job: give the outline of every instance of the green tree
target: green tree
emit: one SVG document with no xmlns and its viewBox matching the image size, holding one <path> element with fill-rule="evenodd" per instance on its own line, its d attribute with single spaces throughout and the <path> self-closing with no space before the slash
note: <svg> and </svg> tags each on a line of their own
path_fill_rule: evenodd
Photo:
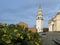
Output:
<svg viewBox="0 0 60 45">
<path fill-rule="evenodd" d="M 0 37 L 1 35 L 0 40 L 0 44 L 2 45 L 6 44 L 4 45 L 41 45 L 41 37 L 38 33 L 34 33 L 30 31 L 28 31 L 28 29 L 18 25 L 17 26 L 13 24 L 8 25 L 6 24 L 0 24 L 0 34 L 1 32 Z"/>
</svg>

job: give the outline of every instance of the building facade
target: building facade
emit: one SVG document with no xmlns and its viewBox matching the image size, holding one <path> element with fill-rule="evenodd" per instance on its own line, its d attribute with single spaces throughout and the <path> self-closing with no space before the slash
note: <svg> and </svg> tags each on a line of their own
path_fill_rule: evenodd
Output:
<svg viewBox="0 0 60 45">
<path fill-rule="evenodd" d="M 49 32 L 56 31 L 60 31 L 60 10 L 59 10 L 56 15 L 57 16 L 54 16 L 51 20 L 50 19 L 48 23 L 49 25 Z"/>
<path fill-rule="evenodd" d="M 42 23 L 43 19 L 42 12 L 42 8 L 40 6 L 38 9 L 38 14 L 36 20 L 36 27 L 35 28 L 31 27 L 33 28 L 28 27 L 28 25 L 26 23 L 22 22 L 18 23 L 17 25 L 23 26 L 24 28 L 28 28 L 28 30 L 34 32 L 39 32 L 37 33 L 42 32 L 43 32 L 43 25 L 42 27 L 43 21 Z"/>
<path fill-rule="evenodd" d="M 36 20 L 36 26 L 37 32 L 43 32 L 43 29 L 42 26 L 43 28 L 42 23 L 43 18 L 42 15 L 42 8 L 40 6 L 38 9 L 38 14 Z"/>
<path fill-rule="evenodd" d="M 27 30 L 35 33 L 37 32 L 37 29 L 32 27 L 33 28 L 28 27 L 28 24 L 24 23 L 25 22 L 21 22 L 17 24 L 16 23 L 16 27 L 18 25 L 23 27 L 27 29 L 29 29 Z"/>
</svg>

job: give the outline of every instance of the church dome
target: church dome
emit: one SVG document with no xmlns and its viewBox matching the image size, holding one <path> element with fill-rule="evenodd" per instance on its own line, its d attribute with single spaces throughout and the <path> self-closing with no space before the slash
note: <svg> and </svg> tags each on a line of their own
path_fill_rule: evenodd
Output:
<svg viewBox="0 0 60 45">
<path fill-rule="evenodd" d="M 28 28 L 28 24 L 24 23 L 25 22 L 21 22 L 16 25 L 18 25 L 22 26 L 26 28 Z"/>
</svg>

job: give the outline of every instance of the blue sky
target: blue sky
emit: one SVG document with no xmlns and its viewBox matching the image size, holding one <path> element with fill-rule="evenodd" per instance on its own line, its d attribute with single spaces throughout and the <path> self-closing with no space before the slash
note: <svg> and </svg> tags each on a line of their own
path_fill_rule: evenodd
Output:
<svg viewBox="0 0 60 45">
<path fill-rule="evenodd" d="M 56 15 L 57 12 L 60 8 L 60 0 L 0 0 L 0 23 L 2 23 L 15 24 L 20 22 L 24 22 L 28 24 L 30 28 L 31 27 L 34 27 L 36 20 L 37 13 L 39 6 L 40 5 L 41 5 L 43 12 L 43 17 L 44 21 L 43 19 L 44 24 L 43 22 L 44 27 L 48 27 L 48 20 L 50 19 L 55 15 Z"/>
</svg>

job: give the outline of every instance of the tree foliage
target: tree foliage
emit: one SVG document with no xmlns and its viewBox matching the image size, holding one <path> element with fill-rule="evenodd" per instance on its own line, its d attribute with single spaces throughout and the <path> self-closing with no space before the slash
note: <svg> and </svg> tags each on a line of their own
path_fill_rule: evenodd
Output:
<svg viewBox="0 0 60 45">
<path fill-rule="evenodd" d="M 21 26 L 17 25 L 17 26 L 13 24 L 8 25 L 6 24 L 0 24 L 0 45 L 41 45 L 41 37 L 38 33 L 34 33 L 30 31 L 27 31 L 29 30 Z"/>
</svg>

